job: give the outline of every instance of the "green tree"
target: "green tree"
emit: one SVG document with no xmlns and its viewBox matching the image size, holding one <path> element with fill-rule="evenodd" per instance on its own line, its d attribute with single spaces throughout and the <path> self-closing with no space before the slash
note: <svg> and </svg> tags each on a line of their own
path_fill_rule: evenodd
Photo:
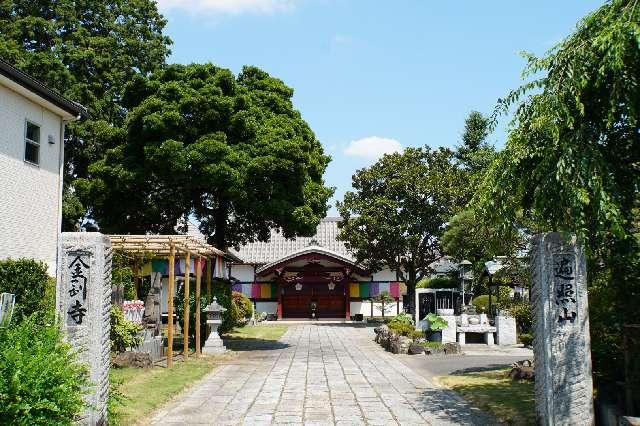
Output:
<svg viewBox="0 0 640 426">
<path fill-rule="evenodd" d="M 401 278 L 407 285 L 409 300 L 413 301 L 416 283 L 430 271 L 429 265 L 440 257 L 442 252 L 440 239 L 448 219 L 465 203 L 464 180 L 463 172 L 454 164 L 453 152 L 447 149 L 432 150 L 426 148 L 407 148 L 404 152 L 386 155 L 372 166 L 357 171 L 353 178 L 354 191 L 346 192 L 343 201 L 337 204 L 342 219 L 339 237 L 355 255 L 356 260 L 372 270 L 379 270 L 385 267 L 397 270 Z"/>
<path fill-rule="evenodd" d="M 129 86 L 123 100 L 129 112 L 124 128 L 101 128 L 101 136 L 106 144 L 115 146 L 89 168 L 89 178 L 78 182 L 78 191 L 105 232 L 158 232 L 173 233 L 176 223 L 190 213 L 199 219 L 201 231 L 209 237 L 209 242 L 222 249 L 258 239 L 266 242 L 273 227 L 279 228 L 286 237 L 312 234 L 321 218 L 325 216 L 332 189 L 325 187 L 322 176 L 330 158 L 323 153 L 322 146 L 292 103 L 293 90 L 281 81 L 254 67 L 245 67 L 237 78 L 230 71 L 211 64 L 198 65 L 171 65 L 149 77 L 136 77 Z"/>
<path fill-rule="evenodd" d="M 80 103 L 89 108 L 92 119 L 68 125 L 65 146 L 65 172 L 64 223 L 65 229 L 72 229 L 78 219 L 82 217 L 85 211 L 72 189 L 73 179 L 86 176 L 88 165 L 103 154 L 105 147 L 95 139 L 96 131 L 102 127 L 121 124 L 126 114 L 120 99 L 125 85 L 137 74 L 148 75 L 163 65 L 169 52 L 170 39 L 161 33 L 167 21 L 158 13 L 156 2 L 151 0 L 89 0 L 80 2 L 69 0 L 46 1 L 42 0 L 13 0 L 0 2 L 0 56 L 68 98 Z"/>
<path fill-rule="evenodd" d="M 514 244 L 517 234 L 513 229 L 505 235 L 498 235 L 493 228 L 478 220 L 476 213 L 471 206 L 465 206 L 465 209 L 450 219 L 442 238 L 442 245 L 444 253 L 458 260 L 466 259 L 472 262 L 472 269 L 477 282 L 484 267 L 484 262 L 493 258 L 498 255 L 512 254 L 515 249 Z M 465 177 L 466 201 L 470 201 L 476 192 L 483 179 L 486 172 L 496 155 L 495 148 L 486 142 L 491 130 L 491 120 L 477 111 L 472 111 L 465 120 L 462 142 L 455 152 L 456 157 Z"/>
<path fill-rule="evenodd" d="M 483 116 L 479 111 L 471 111 L 465 121 L 465 126 L 462 138 L 462 144 L 456 149 L 455 156 L 459 161 L 462 167 L 469 172 L 470 177 L 474 178 L 474 186 L 469 189 L 473 191 L 478 182 L 476 181 L 482 176 L 493 160 L 495 156 L 495 148 L 486 141 L 490 133 L 490 129 L 491 122 L 490 118 Z"/>
<path fill-rule="evenodd" d="M 504 150 L 491 168 L 477 200 L 479 210 L 487 220 L 506 228 L 517 222 L 519 215 L 528 218 L 540 230 L 575 232 L 581 237 L 589 255 L 590 293 L 594 290 L 613 299 L 591 307 L 595 318 L 607 318 L 605 323 L 591 322 L 594 335 L 605 333 L 616 337 L 606 353 L 594 352 L 594 372 L 610 370 L 609 379 L 613 379 L 620 368 L 622 324 L 633 322 L 637 319 L 637 301 L 640 296 L 639 255 L 637 228 L 638 189 L 640 185 L 640 81 L 640 9 L 634 0 L 612 0 L 582 20 L 573 33 L 541 58 L 529 55 L 525 75 L 532 80 L 506 97 L 501 107 L 515 107 L 515 119 Z M 596 311 L 615 305 L 616 311 L 601 317 Z M 600 280 L 600 274 L 611 277 L 608 281 Z"/>
</svg>

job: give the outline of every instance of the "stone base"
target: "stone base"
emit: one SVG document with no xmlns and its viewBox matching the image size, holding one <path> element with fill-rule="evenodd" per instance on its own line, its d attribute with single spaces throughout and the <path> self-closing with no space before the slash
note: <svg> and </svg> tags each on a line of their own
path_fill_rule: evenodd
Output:
<svg viewBox="0 0 640 426">
<path fill-rule="evenodd" d="M 221 353 L 226 351 L 226 347 L 225 347 L 223 342 L 218 335 L 216 331 L 215 333 L 212 333 L 206 341 L 202 349 L 202 353 L 206 354 Z"/>
<path fill-rule="evenodd" d="M 497 345 L 515 345 L 517 342 L 516 323 L 515 318 L 512 317 L 500 315 L 496 317 L 497 341 Z"/>
</svg>

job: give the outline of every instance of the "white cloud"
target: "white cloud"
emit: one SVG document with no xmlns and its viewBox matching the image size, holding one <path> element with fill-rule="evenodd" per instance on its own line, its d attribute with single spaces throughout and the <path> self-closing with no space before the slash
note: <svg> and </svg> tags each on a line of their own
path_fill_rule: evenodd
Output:
<svg viewBox="0 0 640 426">
<path fill-rule="evenodd" d="M 385 154 L 397 152 L 402 152 L 403 148 L 400 142 L 394 139 L 371 136 L 355 140 L 350 142 L 344 151 L 345 154 L 351 156 L 364 158 L 370 161 L 375 161 L 380 158 Z"/>
<path fill-rule="evenodd" d="M 193 13 L 206 12 L 210 12 L 228 14 L 253 13 L 258 13 L 267 14 L 279 11 L 290 9 L 297 0 L 157 0 L 159 9 L 163 11 L 178 9 Z"/>
</svg>

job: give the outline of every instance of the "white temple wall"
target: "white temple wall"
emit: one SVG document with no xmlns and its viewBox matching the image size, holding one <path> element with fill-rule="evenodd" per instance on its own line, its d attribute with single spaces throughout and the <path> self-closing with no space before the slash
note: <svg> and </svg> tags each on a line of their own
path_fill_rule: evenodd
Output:
<svg viewBox="0 0 640 426">
<path fill-rule="evenodd" d="M 255 275 L 254 265 L 246 265 L 234 264 L 230 266 L 231 272 L 231 276 L 241 282 L 253 282 Z"/>
</svg>

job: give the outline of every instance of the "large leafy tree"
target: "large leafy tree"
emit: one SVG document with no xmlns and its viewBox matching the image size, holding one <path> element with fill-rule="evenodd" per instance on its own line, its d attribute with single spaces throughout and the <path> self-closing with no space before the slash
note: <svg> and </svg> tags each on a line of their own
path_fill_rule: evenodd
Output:
<svg viewBox="0 0 640 426">
<path fill-rule="evenodd" d="M 407 285 L 409 300 L 413 300 L 416 283 L 430 271 L 429 265 L 442 255 L 440 239 L 448 220 L 464 203 L 464 173 L 456 166 L 453 151 L 442 148 L 434 150 L 426 148 L 407 148 L 404 152 L 386 155 L 372 166 L 357 171 L 353 178 L 353 191 L 346 192 L 343 201 L 337 204 L 342 219 L 339 237 L 354 254 L 358 262 L 373 270 L 379 270 L 387 266 L 397 271 Z"/>
<path fill-rule="evenodd" d="M 251 241 L 269 239 L 271 228 L 279 228 L 285 236 L 311 235 L 327 209 L 327 202 L 333 191 L 325 186 L 322 177 L 330 158 L 324 154 L 321 145 L 292 103 L 293 90 L 281 81 L 254 67 L 245 67 L 237 78 L 228 70 L 210 64 L 198 65 L 171 65 L 147 78 L 137 76 L 127 88 L 123 101 L 130 112 L 122 128 L 102 128 L 99 135 L 105 146 L 113 146 L 104 157 L 89 167 L 89 178 L 79 181 L 78 189 L 101 228 L 107 232 L 174 232 L 177 221 L 193 214 L 200 222 L 200 228 L 214 245 L 222 249 Z"/>
<path fill-rule="evenodd" d="M 504 102 L 505 107 L 516 105 L 515 120 L 505 148 L 491 169 L 478 200 L 479 209 L 488 221 L 510 228 L 521 214 L 542 229 L 575 232 L 582 238 L 591 260 L 589 268 L 595 370 L 602 372 L 610 365 L 619 372 L 622 334 L 622 324 L 637 321 L 637 301 L 640 296 L 639 255 L 637 232 L 638 191 L 640 182 L 640 8 L 634 0 L 612 0 L 582 20 L 574 33 L 541 58 L 530 55 L 525 74 L 532 80 L 509 96 Z M 608 343 L 608 348 L 597 348 L 600 341 Z"/>
<path fill-rule="evenodd" d="M 66 97 L 82 104 L 90 110 L 91 119 L 68 126 L 65 149 L 66 164 L 64 222 L 65 229 L 71 227 L 85 212 L 71 189 L 73 178 L 86 176 L 88 164 L 101 156 L 105 148 L 95 138 L 96 128 L 122 124 L 126 112 L 121 102 L 124 85 L 138 74 L 147 75 L 165 64 L 170 39 L 162 34 L 166 21 L 159 13 L 154 0 L 82 0 L 9 0 L 0 2 L 0 56 L 43 82 Z"/>
</svg>

